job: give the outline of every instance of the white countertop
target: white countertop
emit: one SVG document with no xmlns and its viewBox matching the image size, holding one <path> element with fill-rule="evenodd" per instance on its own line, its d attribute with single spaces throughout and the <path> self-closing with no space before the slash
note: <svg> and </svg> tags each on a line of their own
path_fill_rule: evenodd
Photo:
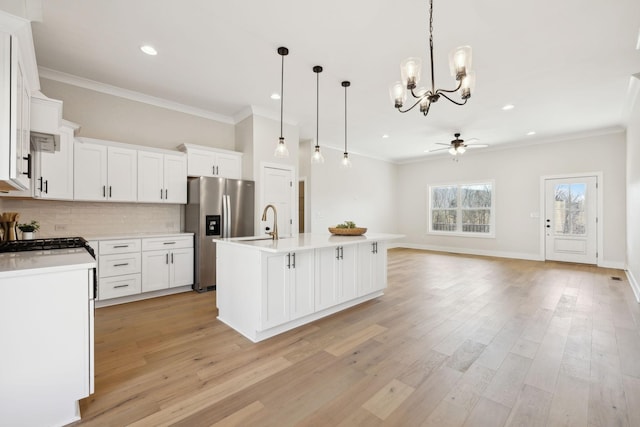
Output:
<svg viewBox="0 0 640 427">
<path fill-rule="evenodd" d="M 219 244 L 228 244 L 250 248 L 273 253 L 290 252 L 291 251 L 348 245 L 361 243 L 369 241 L 388 241 L 402 238 L 405 236 L 398 234 L 370 233 L 359 236 L 341 236 L 326 234 L 303 233 L 297 236 L 287 237 L 281 237 L 277 240 L 273 240 L 268 236 L 256 236 L 236 238 L 216 239 L 212 239 Z"/>
<path fill-rule="evenodd" d="M 189 236 L 193 236 L 195 233 L 185 232 L 165 233 L 147 232 L 142 233 L 128 233 L 120 235 L 107 235 L 109 236 L 102 235 L 94 235 L 96 236 L 88 235 L 81 236 L 88 241 L 105 240 L 114 240 L 140 238 L 172 237 Z"/>
<path fill-rule="evenodd" d="M 78 248 L 74 249 L 62 249 L 39 251 L 32 251 L 0 253 L 0 278 L 8 278 L 34 274 L 43 274 L 56 271 L 64 271 L 80 269 L 87 269 L 96 267 L 96 260 L 83 248 Z"/>
</svg>

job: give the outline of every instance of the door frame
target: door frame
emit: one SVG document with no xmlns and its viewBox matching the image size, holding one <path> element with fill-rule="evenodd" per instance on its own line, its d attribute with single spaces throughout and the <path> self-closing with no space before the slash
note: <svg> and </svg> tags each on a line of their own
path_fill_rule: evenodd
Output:
<svg viewBox="0 0 640 427">
<path fill-rule="evenodd" d="M 259 190 L 257 195 L 258 203 L 256 213 L 256 230 L 260 230 L 260 216 L 265 205 L 264 189 L 265 177 L 265 168 L 287 170 L 290 175 L 291 182 L 297 184 L 291 186 L 292 190 L 290 198 L 290 217 L 292 221 L 291 227 L 292 235 L 298 235 L 298 212 L 297 199 L 298 197 L 296 167 L 289 165 L 280 163 L 260 162 L 260 173 Z"/>
<path fill-rule="evenodd" d="M 604 259 L 603 238 L 604 211 L 603 206 L 603 172 L 574 173 L 551 175 L 545 175 L 540 177 L 540 196 L 539 205 L 540 207 L 538 216 L 539 218 L 539 233 L 540 239 L 539 243 L 540 251 L 540 260 L 546 261 L 546 237 L 545 233 L 546 197 L 546 180 L 553 179 L 580 178 L 583 177 L 591 177 L 595 176 L 597 180 L 597 186 L 596 191 L 597 199 L 596 203 L 597 207 L 596 211 L 597 216 L 596 229 L 597 266 L 602 268 Z"/>
</svg>

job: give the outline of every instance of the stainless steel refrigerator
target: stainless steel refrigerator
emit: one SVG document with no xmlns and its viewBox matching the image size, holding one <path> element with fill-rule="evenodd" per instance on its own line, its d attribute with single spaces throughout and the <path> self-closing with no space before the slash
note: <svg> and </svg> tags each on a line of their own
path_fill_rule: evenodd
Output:
<svg viewBox="0 0 640 427">
<path fill-rule="evenodd" d="M 185 231 L 195 233 L 195 277 L 193 289 L 202 292 L 215 289 L 216 283 L 216 246 L 214 239 L 221 238 L 250 236 L 254 234 L 254 199 L 255 185 L 254 181 L 238 180 L 210 177 L 195 177 L 188 180 L 188 201 L 185 211 Z"/>
</svg>

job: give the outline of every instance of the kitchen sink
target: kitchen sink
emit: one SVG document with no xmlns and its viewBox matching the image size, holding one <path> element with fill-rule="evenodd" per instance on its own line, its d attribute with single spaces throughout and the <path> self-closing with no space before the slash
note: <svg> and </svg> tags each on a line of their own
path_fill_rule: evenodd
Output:
<svg viewBox="0 0 640 427">
<path fill-rule="evenodd" d="M 271 237 L 252 237 L 248 238 L 237 238 L 232 240 L 243 242 L 260 241 L 273 240 L 273 238 Z M 282 237 L 278 239 L 276 240 L 283 240 L 290 239 L 293 237 Z"/>
</svg>

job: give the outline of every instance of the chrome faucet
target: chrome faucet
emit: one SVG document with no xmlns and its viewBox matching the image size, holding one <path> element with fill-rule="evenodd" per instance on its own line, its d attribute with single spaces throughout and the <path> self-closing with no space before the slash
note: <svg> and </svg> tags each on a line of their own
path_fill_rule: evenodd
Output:
<svg viewBox="0 0 640 427">
<path fill-rule="evenodd" d="M 267 232 L 268 235 L 272 236 L 272 239 L 275 240 L 279 239 L 278 235 L 277 220 L 277 212 L 275 206 L 271 204 L 268 204 L 264 209 L 261 220 L 266 222 L 267 216 L 267 209 L 272 208 L 274 216 L 274 222 L 273 231 L 271 232 Z"/>
</svg>

